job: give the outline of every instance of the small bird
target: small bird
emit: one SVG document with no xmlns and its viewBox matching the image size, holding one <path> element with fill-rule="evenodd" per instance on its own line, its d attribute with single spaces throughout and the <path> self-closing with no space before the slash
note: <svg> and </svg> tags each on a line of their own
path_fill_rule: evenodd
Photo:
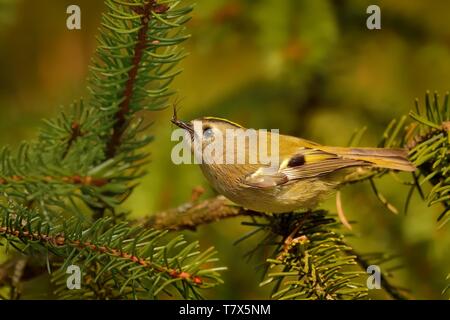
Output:
<svg viewBox="0 0 450 320">
<path fill-rule="evenodd" d="M 204 175 L 215 190 L 237 204 L 249 210 L 267 213 L 284 213 L 302 209 L 306 210 L 315 208 L 320 202 L 334 191 L 342 182 L 344 176 L 360 168 L 382 168 L 401 171 L 415 171 L 415 167 L 407 158 L 407 152 L 403 149 L 373 148 L 353 148 L 325 146 L 301 138 L 280 134 L 278 152 L 279 161 L 275 167 L 266 163 L 218 163 L 205 161 L 199 164 Z M 187 135 L 192 141 L 196 135 L 202 135 L 200 149 L 212 148 L 228 130 L 244 129 L 236 132 L 244 132 L 245 128 L 233 122 L 226 119 L 211 117 L 205 117 L 186 122 L 178 120 L 175 109 L 172 123 L 185 130 Z M 196 133 L 194 129 L 194 123 L 201 128 L 201 132 Z M 245 153 L 255 152 L 246 145 Z M 273 137 L 271 132 L 267 132 L 270 141 Z M 227 151 L 223 150 L 224 158 Z"/>
</svg>

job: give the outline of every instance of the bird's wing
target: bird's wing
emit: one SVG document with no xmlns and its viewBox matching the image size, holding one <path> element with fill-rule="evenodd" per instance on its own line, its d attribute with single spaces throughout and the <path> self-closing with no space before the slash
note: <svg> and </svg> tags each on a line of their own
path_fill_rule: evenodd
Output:
<svg viewBox="0 0 450 320">
<path fill-rule="evenodd" d="M 243 183 L 248 186 L 259 188 L 269 188 L 285 184 L 296 180 L 313 178 L 324 175 L 346 168 L 371 165 L 367 161 L 344 158 L 336 154 L 313 148 L 300 148 L 299 152 L 290 157 L 283 160 L 279 167 L 263 167 L 245 177 Z"/>
<path fill-rule="evenodd" d="M 279 186 L 294 181 L 302 179 L 308 179 L 332 173 L 338 170 L 353 167 L 371 166 L 372 167 L 404 171 L 413 171 L 417 168 L 407 159 L 407 152 L 403 149 L 377 148 L 358 148 L 330 147 L 321 145 L 307 140 L 289 136 L 284 136 L 280 141 L 280 165 L 277 167 L 261 168 L 243 178 L 243 184 L 253 187 L 265 188 Z M 291 150 L 297 150 L 293 155 Z"/>
<path fill-rule="evenodd" d="M 313 163 L 305 164 L 301 166 L 292 167 L 288 167 L 279 171 L 287 177 L 289 181 L 294 180 L 312 178 L 331 173 L 335 171 L 351 167 L 367 166 L 370 165 L 369 163 L 364 161 L 347 159 L 337 158 L 322 160 L 318 162 Z"/>
</svg>

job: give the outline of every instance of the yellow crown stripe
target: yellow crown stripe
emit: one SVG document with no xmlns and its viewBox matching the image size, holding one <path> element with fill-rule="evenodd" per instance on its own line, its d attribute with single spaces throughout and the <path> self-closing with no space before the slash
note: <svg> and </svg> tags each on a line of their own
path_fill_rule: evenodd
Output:
<svg viewBox="0 0 450 320">
<path fill-rule="evenodd" d="M 218 121 L 225 122 L 240 128 L 244 128 L 242 126 L 238 124 L 227 119 L 216 117 L 205 117 L 202 119 L 212 121 Z"/>
</svg>

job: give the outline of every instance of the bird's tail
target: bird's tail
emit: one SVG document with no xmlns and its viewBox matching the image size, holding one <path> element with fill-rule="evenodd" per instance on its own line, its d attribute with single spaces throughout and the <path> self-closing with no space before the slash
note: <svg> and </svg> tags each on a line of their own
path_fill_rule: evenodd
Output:
<svg viewBox="0 0 450 320">
<path fill-rule="evenodd" d="M 338 155 L 345 159 L 359 160 L 371 163 L 374 167 L 411 172 L 416 170 L 416 168 L 407 158 L 407 152 L 405 149 L 393 148 L 354 148 L 332 147 L 323 147 L 322 151 L 333 153 Z"/>
</svg>

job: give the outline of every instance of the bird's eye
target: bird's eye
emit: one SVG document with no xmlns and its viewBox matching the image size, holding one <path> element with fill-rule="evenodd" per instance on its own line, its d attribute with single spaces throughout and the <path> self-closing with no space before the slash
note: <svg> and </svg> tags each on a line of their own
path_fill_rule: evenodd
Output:
<svg viewBox="0 0 450 320">
<path fill-rule="evenodd" d="M 203 130 L 203 137 L 207 139 L 213 136 L 214 132 L 213 134 L 213 129 L 210 127 L 205 127 Z"/>
</svg>

